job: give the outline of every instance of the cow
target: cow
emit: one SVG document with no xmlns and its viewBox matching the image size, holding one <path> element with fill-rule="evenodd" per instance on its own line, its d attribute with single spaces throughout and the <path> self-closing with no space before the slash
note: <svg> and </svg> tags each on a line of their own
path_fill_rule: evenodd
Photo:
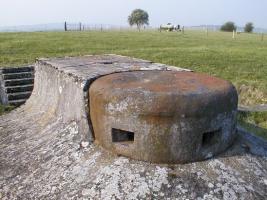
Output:
<svg viewBox="0 0 267 200">
<path fill-rule="evenodd" d="M 176 31 L 181 31 L 180 26 L 181 25 L 178 25 L 176 26 L 170 23 L 165 24 L 167 25 L 160 25 L 159 31 L 160 29 L 160 31 L 164 30 L 169 32 Z"/>
</svg>

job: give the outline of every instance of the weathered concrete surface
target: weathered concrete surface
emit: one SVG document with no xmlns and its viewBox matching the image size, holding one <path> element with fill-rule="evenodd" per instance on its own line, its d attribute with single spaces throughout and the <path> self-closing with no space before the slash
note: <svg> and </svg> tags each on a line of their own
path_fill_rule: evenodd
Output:
<svg viewBox="0 0 267 200">
<path fill-rule="evenodd" d="M 7 97 L 4 89 L 5 85 L 4 87 L 3 74 L 2 76 L 3 73 L 1 67 L 0 69 L 0 104 L 6 104 L 7 100 Z"/>
<path fill-rule="evenodd" d="M 72 58 L 49 60 L 42 60 L 37 63 L 35 87 L 32 95 L 25 105 L 0 118 L 0 199 L 113 199 L 198 199 L 248 199 L 265 199 L 267 192 L 267 159 L 267 146 L 265 142 L 242 132 L 232 148 L 219 157 L 207 161 L 183 165 L 155 165 L 144 162 L 136 161 L 112 155 L 93 144 L 88 143 L 90 134 L 87 121 L 86 100 L 88 94 L 85 95 L 92 80 L 97 77 L 117 71 L 128 71 L 130 66 L 134 68 L 157 66 L 148 62 L 137 61 L 133 63 L 125 58 L 106 56 L 104 60 L 118 60 L 113 64 L 101 64 L 102 57 L 94 57 Z M 124 64 L 119 63 L 124 59 Z M 260 156 L 252 155 L 251 152 Z"/>
<path fill-rule="evenodd" d="M 134 72 L 125 72 L 108 75 L 97 79 L 91 86 L 89 90 L 90 102 L 90 112 L 95 138 L 98 143 L 106 149 L 121 155 L 140 160 L 148 161 L 154 163 L 185 163 L 202 160 L 206 159 L 223 151 L 231 145 L 236 134 L 237 92 L 232 84 L 224 80 L 204 74 L 189 72 L 157 71 L 136 71 Z"/>
</svg>

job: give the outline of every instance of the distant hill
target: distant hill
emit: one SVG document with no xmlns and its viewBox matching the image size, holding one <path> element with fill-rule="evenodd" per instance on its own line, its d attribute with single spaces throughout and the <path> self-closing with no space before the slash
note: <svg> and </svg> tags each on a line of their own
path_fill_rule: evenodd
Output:
<svg viewBox="0 0 267 200">
<path fill-rule="evenodd" d="M 64 31 L 65 22 L 61 22 L 63 23 L 54 23 L 44 24 L 32 25 L 28 25 L 12 26 L 0 27 L 0 32 L 28 32 L 47 31 Z M 93 30 L 112 29 L 129 29 L 132 27 L 126 26 L 115 25 L 107 24 L 88 24 L 76 22 L 77 23 L 69 22 L 67 24 L 67 29 L 70 30 L 80 30 L 80 28 L 82 29 L 89 30 Z M 146 27 L 149 28 L 151 27 Z"/>
<path fill-rule="evenodd" d="M 0 27 L 0 32 L 27 32 L 44 31 L 63 31 L 64 29 L 64 23 L 48 23 L 50 24 L 45 24 L 29 25 L 11 26 Z"/>
</svg>

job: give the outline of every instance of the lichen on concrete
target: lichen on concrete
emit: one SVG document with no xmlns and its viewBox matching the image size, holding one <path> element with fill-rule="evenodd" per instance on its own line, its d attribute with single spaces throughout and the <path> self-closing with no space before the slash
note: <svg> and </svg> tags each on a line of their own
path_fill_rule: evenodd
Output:
<svg viewBox="0 0 267 200">
<path fill-rule="evenodd" d="M 109 56 L 100 57 L 87 56 L 80 58 L 66 58 L 37 61 L 36 78 L 33 94 L 26 104 L 10 113 L 0 117 L 0 199 L 6 200 L 15 199 L 171 199 L 265 199 L 267 195 L 267 146 L 265 142 L 239 131 L 238 137 L 232 147 L 219 156 L 205 161 L 181 165 L 160 165 L 128 159 L 109 153 L 91 142 L 90 133 L 90 126 L 86 109 L 86 101 L 84 93 L 95 78 L 107 74 L 124 70 L 129 70 L 125 65 L 134 61 L 135 68 L 143 64 L 148 66 L 153 64 L 146 61 L 142 62 L 138 60 L 127 59 L 123 57 Z M 105 66 L 102 61 L 112 60 L 116 64 Z M 61 85 L 63 92 L 58 91 Z"/>
</svg>

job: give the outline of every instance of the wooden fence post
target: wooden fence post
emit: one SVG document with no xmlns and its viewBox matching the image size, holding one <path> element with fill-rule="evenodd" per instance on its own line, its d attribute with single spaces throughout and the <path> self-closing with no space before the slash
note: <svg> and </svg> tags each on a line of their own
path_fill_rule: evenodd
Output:
<svg viewBox="0 0 267 200">
<path fill-rule="evenodd" d="M 233 30 L 233 33 L 232 38 L 235 39 L 235 30 Z"/>
<path fill-rule="evenodd" d="M 65 20 L 64 26 L 64 30 L 67 31 L 67 22 Z"/>
</svg>

